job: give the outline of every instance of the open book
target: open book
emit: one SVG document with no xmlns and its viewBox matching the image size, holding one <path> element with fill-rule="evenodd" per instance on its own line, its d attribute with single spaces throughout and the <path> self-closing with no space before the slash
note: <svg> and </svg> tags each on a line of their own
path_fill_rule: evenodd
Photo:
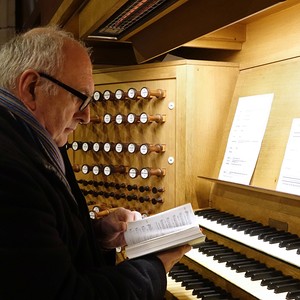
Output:
<svg viewBox="0 0 300 300">
<path fill-rule="evenodd" d="M 125 238 L 127 245 L 125 248 L 126 255 L 129 259 L 152 253 L 157 252 L 182 245 L 187 244 L 194 246 L 205 241 L 205 236 L 199 227 L 197 220 L 190 203 L 147 217 L 143 219 L 128 223 L 127 230 L 125 233 Z"/>
</svg>

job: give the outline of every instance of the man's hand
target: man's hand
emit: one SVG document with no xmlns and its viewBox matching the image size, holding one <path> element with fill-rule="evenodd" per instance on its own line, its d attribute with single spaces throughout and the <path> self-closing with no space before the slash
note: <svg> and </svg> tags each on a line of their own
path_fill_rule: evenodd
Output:
<svg viewBox="0 0 300 300">
<path fill-rule="evenodd" d="M 98 239 L 102 247 L 108 249 L 112 249 L 118 247 L 122 247 L 126 245 L 126 242 L 124 237 L 124 233 L 127 228 L 127 222 L 134 221 L 141 219 L 141 214 L 136 211 L 131 211 L 127 209 L 120 207 L 115 210 L 105 217 L 101 219 L 95 221 L 95 231 Z"/>
<path fill-rule="evenodd" d="M 191 246 L 189 245 L 185 245 L 183 246 L 182 246 L 174 248 L 158 253 L 157 256 L 162 262 L 165 268 L 167 274 L 175 264 L 182 258 L 185 253 L 191 250 Z"/>
</svg>

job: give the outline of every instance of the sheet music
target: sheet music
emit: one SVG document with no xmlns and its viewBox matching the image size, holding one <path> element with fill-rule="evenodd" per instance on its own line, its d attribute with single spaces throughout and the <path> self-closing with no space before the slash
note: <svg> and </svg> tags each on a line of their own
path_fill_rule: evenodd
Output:
<svg viewBox="0 0 300 300">
<path fill-rule="evenodd" d="M 249 184 L 255 168 L 269 116 L 274 94 L 273 93 L 241 97 L 240 96 L 229 136 L 226 149 L 218 179 L 243 184 Z"/>
<path fill-rule="evenodd" d="M 182 229 L 189 227 L 194 224 L 198 225 L 191 204 L 187 202 L 187 204 L 182 205 L 149 217 L 143 219 L 128 223 L 127 230 L 125 233 L 125 239 L 128 245 L 137 243 L 159 236 L 166 234 L 171 232 L 178 231 L 178 227 Z"/>
<path fill-rule="evenodd" d="M 300 119 L 298 118 L 293 119 L 293 120 L 288 141 L 286 148 L 284 157 L 277 185 L 276 190 L 293 194 L 300 195 Z"/>
</svg>

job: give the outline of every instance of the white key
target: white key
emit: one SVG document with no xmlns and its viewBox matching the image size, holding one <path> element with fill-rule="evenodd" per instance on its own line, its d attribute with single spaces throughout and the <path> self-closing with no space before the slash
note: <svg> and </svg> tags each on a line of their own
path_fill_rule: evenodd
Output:
<svg viewBox="0 0 300 300">
<path fill-rule="evenodd" d="M 192 295 L 192 290 L 186 290 L 184 286 L 183 288 L 181 285 L 181 282 L 177 282 L 168 275 L 167 276 L 167 290 L 172 293 L 172 295 L 176 297 L 179 300 L 195 300 L 195 299 L 199 300 L 200 299 L 196 297 L 198 296 Z"/>
</svg>

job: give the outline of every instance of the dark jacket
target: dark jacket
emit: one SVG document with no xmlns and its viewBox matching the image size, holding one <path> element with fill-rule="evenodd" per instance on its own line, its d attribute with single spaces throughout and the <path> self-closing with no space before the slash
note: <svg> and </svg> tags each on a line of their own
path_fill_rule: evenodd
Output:
<svg viewBox="0 0 300 300">
<path fill-rule="evenodd" d="M 116 266 L 111 265 L 114 258 L 111 252 L 102 252 L 97 247 L 85 201 L 76 182 L 65 151 L 62 151 L 66 164 L 67 174 L 76 202 L 55 171 L 43 157 L 38 146 L 25 128 L 5 110 L 0 107 L 0 278 L 0 300 L 37 299 L 41 300 L 54 299 L 79 299 L 83 300 L 96 299 L 135 299 L 142 300 L 151 299 L 156 300 L 163 299 L 164 292 L 166 287 L 166 277 L 163 266 L 159 259 L 154 256 L 150 256 L 123 262 Z"/>
</svg>

